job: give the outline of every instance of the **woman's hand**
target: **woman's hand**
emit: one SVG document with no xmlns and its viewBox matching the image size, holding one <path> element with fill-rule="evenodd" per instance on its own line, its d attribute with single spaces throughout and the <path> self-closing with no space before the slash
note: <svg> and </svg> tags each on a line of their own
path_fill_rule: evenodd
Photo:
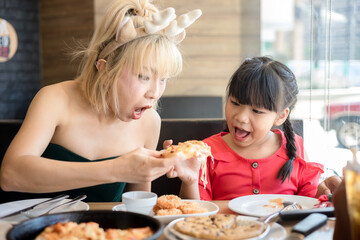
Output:
<svg viewBox="0 0 360 240">
<path fill-rule="evenodd" d="M 114 167 L 114 171 L 118 172 L 118 176 L 122 179 L 120 180 L 131 183 L 137 183 L 150 182 L 163 175 L 175 168 L 175 166 L 179 163 L 181 159 L 180 157 L 162 158 L 160 151 L 156 151 L 143 148 L 139 148 L 124 155 L 115 160 L 115 164 L 119 164 Z"/>
<path fill-rule="evenodd" d="M 317 198 L 322 195 L 326 195 L 330 193 L 333 193 L 335 190 L 340 184 L 342 180 L 343 179 L 336 175 L 335 175 L 325 179 L 325 180 L 318 185 L 318 187 L 317 192 L 315 197 Z"/>
</svg>

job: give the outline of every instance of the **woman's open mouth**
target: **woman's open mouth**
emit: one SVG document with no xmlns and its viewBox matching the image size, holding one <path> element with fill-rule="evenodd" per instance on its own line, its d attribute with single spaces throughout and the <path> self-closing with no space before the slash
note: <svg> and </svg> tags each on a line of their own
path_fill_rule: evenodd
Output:
<svg viewBox="0 0 360 240">
<path fill-rule="evenodd" d="M 137 108 L 133 111 L 132 118 L 136 120 L 136 119 L 140 119 L 143 114 L 145 111 L 146 110 L 149 108 L 151 108 L 151 105 L 150 107 L 148 106 L 145 107 Z"/>
</svg>

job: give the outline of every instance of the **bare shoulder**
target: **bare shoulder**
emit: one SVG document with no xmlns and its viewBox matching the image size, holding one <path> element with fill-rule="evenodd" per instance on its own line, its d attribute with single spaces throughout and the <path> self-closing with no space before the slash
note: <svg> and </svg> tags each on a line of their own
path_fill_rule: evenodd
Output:
<svg viewBox="0 0 360 240">
<path fill-rule="evenodd" d="M 161 119 L 158 113 L 155 109 L 149 109 L 145 112 L 144 117 L 142 120 L 147 127 L 153 127 L 157 126 L 160 127 L 161 123 Z"/>
<path fill-rule="evenodd" d="M 143 127 L 145 133 L 148 133 L 152 135 L 160 131 L 161 123 L 161 119 L 159 115 L 156 110 L 152 109 L 148 109 L 141 120 L 141 124 Z"/>
<path fill-rule="evenodd" d="M 66 81 L 68 82 L 63 82 L 51 85 L 46 86 L 39 90 L 39 91 L 35 96 L 30 106 L 28 111 L 28 115 L 33 116 L 49 116 L 56 117 L 57 113 L 61 113 L 63 115 L 67 107 L 71 102 L 70 98 L 71 94 L 71 91 L 74 91 L 76 83 L 73 81 Z"/>
<path fill-rule="evenodd" d="M 22 125 L 18 133 L 11 144 L 12 147 L 10 151 L 12 154 L 29 153 L 34 154 L 36 151 L 36 155 L 41 154 L 51 140 L 57 127 L 63 122 L 65 116 L 69 115 L 67 113 L 66 105 L 69 101 L 67 92 L 70 90 L 73 83 L 59 83 L 43 87 L 36 95 L 30 105 Z"/>
<path fill-rule="evenodd" d="M 37 93 L 35 98 L 37 99 L 49 101 L 55 101 L 58 103 L 69 101 L 69 97 L 71 92 L 75 90 L 76 82 L 74 81 L 65 81 L 67 82 L 62 82 L 46 86 L 39 90 L 39 92 Z"/>
<path fill-rule="evenodd" d="M 156 110 L 152 109 L 148 109 L 141 120 L 142 130 L 143 135 L 144 133 L 145 141 L 145 147 L 152 149 L 156 148 L 160 133 L 161 121 L 161 119 L 159 115 Z"/>
</svg>

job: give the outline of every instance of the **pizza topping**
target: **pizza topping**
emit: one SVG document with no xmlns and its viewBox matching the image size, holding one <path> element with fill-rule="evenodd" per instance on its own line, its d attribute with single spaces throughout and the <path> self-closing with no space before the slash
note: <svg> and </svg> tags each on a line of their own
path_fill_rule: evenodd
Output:
<svg viewBox="0 0 360 240">
<path fill-rule="evenodd" d="M 76 223 L 71 221 L 69 222 L 59 223 L 46 227 L 43 232 L 38 235 L 34 240 L 63 240 L 67 239 L 90 240 L 120 240 L 131 239 L 136 240 L 145 239 L 153 235 L 153 231 L 150 227 L 121 229 L 109 229 L 105 230 L 99 226 L 99 224 L 94 222 L 80 223 Z"/>
</svg>

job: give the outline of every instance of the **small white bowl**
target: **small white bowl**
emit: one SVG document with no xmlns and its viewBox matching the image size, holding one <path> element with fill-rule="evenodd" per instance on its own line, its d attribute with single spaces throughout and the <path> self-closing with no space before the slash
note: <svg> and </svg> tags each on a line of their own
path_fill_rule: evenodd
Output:
<svg viewBox="0 0 360 240">
<path fill-rule="evenodd" d="M 126 209 L 126 211 L 134 212 L 148 215 L 152 213 L 153 207 L 156 205 L 157 201 L 157 194 L 156 194 L 152 192 L 140 191 L 129 191 L 131 192 L 126 192 L 122 194 L 122 202 L 124 205 Z"/>
</svg>

